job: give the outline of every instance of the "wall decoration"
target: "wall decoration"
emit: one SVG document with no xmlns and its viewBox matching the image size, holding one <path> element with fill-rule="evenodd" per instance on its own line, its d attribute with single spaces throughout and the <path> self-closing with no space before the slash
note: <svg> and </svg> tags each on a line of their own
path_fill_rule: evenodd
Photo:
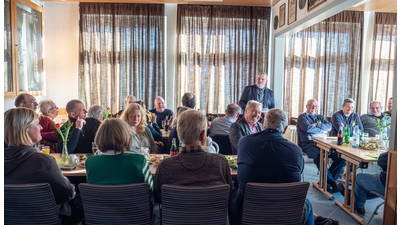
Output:
<svg viewBox="0 0 400 225">
<path fill-rule="evenodd" d="M 278 16 L 277 14 L 274 18 L 274 29 L 275 31 L 278 27 L 279 19 L 278 21 Z"/>
<path fill-rule="evenodd" d="M 327 1 L 325 0 L 308 0 L 308 11 L 310 11 L 314 9 L 321 4 Z"/>
<path fill-rule="evenodd" d="M 288 0 L 288 20 L 287 24 L 289 25 L 296 21 L 297 19 L 297 0 Z"/>
<path fill-rule="evenodd" d="M 300 10 L 304 9 L 307 2 L 307 0 L 299 0 L 299 8 Z"/>
<path fill-rule="evenodd" d="M 285 5 L 287 4 L 282 4 L 279 9 L 279 27 L 281 27 L 285 25 Z"/>
</svg>

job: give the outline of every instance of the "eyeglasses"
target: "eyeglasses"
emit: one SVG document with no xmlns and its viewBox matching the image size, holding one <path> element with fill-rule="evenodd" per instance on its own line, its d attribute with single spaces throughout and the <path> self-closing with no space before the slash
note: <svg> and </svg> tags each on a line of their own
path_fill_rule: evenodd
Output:
<svg viewBox="0 0 400 225">
<path fill-rule="evenodd" d="M 320 106 L 316 105 L 307 105 L 311 108 L 318 108 Z"/>
<path fill-rule="evenodd" d="M 54 108 L 58 110 L 59 108 L 56 106 L 52 107 L 48 110 L 50 110 L 54 109 Z"/>
</svg>

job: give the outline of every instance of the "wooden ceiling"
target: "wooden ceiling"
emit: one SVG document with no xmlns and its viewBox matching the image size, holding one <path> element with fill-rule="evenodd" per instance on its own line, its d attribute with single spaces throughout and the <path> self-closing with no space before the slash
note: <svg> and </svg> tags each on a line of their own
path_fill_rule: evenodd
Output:
<svg viewBox="0 0 400 225">
<path fill-rule="evenodd" d="M 221 2 L 199 1 L 170 0 L 41 0 L 41 2 L 103 2 L 126 3 L 144 3 L 167 4 L 193 4 L 216 5 L 222 5 L 245 6 L 255 6 L 272 7 L 280 1 L 278 0 L 224 0 Z M 386 12 L 391 13 L 397 13 L 397 0 L 370 0 L 364 4 L 356 7 L 352 7 L 347 10 L 360 11 Z"/>
</svg>

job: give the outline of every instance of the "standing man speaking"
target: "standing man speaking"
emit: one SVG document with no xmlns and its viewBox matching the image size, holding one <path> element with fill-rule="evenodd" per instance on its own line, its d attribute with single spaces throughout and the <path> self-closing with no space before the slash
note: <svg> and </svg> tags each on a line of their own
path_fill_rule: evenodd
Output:
<svg viewBox="0 0 400 225">
<path fill-rule="evenodd" d="M 274 100 L 274 92 L 266 87 L 267 83 L 267 74 L 265 73 L 259 73 L 257 77 L 257 80 L 255 85 L 250 85 L 245 87 L 244 92 L 243 90 L 239 103 L 239 105 L 244 113 L 246 105 L 249 100 L 255 100 L 261 103 L 262 105 L 262 111 L 265 112 L 275 107 Z"/>
</svg>

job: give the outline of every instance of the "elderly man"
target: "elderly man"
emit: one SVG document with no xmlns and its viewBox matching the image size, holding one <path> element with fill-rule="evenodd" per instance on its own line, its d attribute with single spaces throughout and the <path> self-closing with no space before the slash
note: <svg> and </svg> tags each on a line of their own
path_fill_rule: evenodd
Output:
<svg viewBox="0 0 400 225">
<path fill-rule="evenodd" d="M 298 143 L 304 153 L 310 158 L 312 158 L 318 169 L 320 164 L 320 150 L 315 144 L 312 139 L 312 137 L 317 136 L 325 136 L 331 130 L 332 126 L 331 124 L 323 115 L 317 114 L 318 108 L 319 106 L 317 100 L 313 99 L 308 100 L 306 106 L 307 110 L 304 114 L 299 115 L 297 125 L 298 139 Z M 328 191 L 333 193 L 338 191 L 337 183 L 336 182 L 338 178 L 345 163 L 344 159 L 339 158 L 337 154 L 329 154 L 329 158 L 333 159 L 333 162 L 327 172 L 328 182 Z"/>
<path fill-rule="evenodd" d="M 67 145 L 69 153 L 92 153 L 92 143 L 98 128 L 100 125 L 100 121 L 94 118 L 86 118 L 86 112 L 85 105 L 79 100 L 74 99 L 68 102 L 66 106 L 66 110 L 68 114 L 69 119 L 73 125 L 70 129 L 68 139 Z M 59 133 L 57 136 L 58 140 L 59 152 L 61 152 L 63 147 L 62 139 Z M 68 123 L 66 123 L 60 128 L 63 133 Z"/>
<path fill-rule="evenodd" d="M 332 115 L 332 128 L 331 133 L 330 131 L 331 136 L 337 136 L 339 130 L 341 125 L 344 129 L 348 124 L 350 131 L 350 135 L 353 136 L 353 129 L 357 126 L 358 126 L 361 133 L 364 129 L 362 123 L 358 114 L 354 112 L 354 106 L 355 102 L 354 100 L 350 98 L 346 98 L 343 102 L 342 106 L 342 110 L 341 110 L 337 112 Z"/>
<path fill-rule="evenodd" d="M 182 97 L 182 101 L 181 99 L 182 105 L 183 106 L 185 106 L 190 108 L 195 109 L 196 105 L 196 98 L 194 94 L 190 92 L 185 93 Z"/>
<path fill-rule="evenodd" d="M 42 128 L 40 132 L 42 137 L 42 139 L 40 143 L 45 145 L 50 146 L 50 148 L 51 152 L 55 152 L 55 145 L 57 142 L 57 132 L 53 124 L 53 120 L 48 117 L 43 115 L 39 117 L 39 123 Z M 25 93 L 18 95 L 13 104 L 17 107 L 22 107 L 31 109 L 35 111 L 37 110 L 37 108 L 38 104 L 34 96 L 31 95 L 26 93 Z"/>
<path fill-rule="evenodd" d="M 375 118 L 381 119 L 386 115 L 382 113 L 382 106 L 380 102 L 375 100 L 370 103 L 370 108 L 369 106 L 370 112 L 367 114 L 363 114 L 361 117 L 361 121 L 363 125 L 364 129 L 364 132 L 368 132 L 370 137 L 375 137 L 375 135 L 380 134 L 379 128 L 377 126 L 375 120 Z M 387 134 L 389 137 L 390 133 L 390 129 L 387 129 Z"/>
<path fill-rule="evenodd" d="M 225 115 L 224 117 L 216 118 L 212 121 L 209 131 L 209 136 L 211 137 L 217 135 L 229 135 L 229 132 L 231 124 L 235 122 L 238 119 L 240 108 L 237 104 L 233 103 L 230 103 L 227 107 L 225 111 Z"/>
<path fill-rule="evenodd" d="M 261 115 L 261 103 L 253 100 L 248 101 L 245 109 L 244 116 L 231 125 L 229 132 L 229 137 L 232 149 L 232 153 L 236 155 L 237 153 L 237 148 L 239 140 L 243 137 L 252 134 L 262 131 L 262 125 L 258 121 Z"/>
<path fill-rule="evenodd" d="M 51 100 L 42 100 L 41 102 L 40 100 L 39 107 L 41 114 L 48 117 L 52 120 L 56 117 L 58 116 L 58 108 L 55 103 Z"/>
<path fill-rule="evenodd" d="M 391 117 L 392 111 L 393 101 L 393 97 L 390 97 L 388 101 L 387 107 L 388 109 L 388 111 L 386 111 L 383 113 Z"/>
<path fill-rule="evenodd" d="M 267 77 L 266 73 L 259 73 L 257 77 L 257 81 L 255 85 L 251 85 L 246 87 L 243 91 L 239 102 L 239 106 L 242 108 L 243 112 L 245 111 L 245 107 L 248 101 L 251 100 L 255 100 L 261 103 L 262 105 L 262 111 L 267 111 L 267 109 L 271 109 L 275 107 L 274 102 L 274 92 L 266 87 L 267 83 Z"/>
<path fill-rule="evenodd" d="M 301 182 L 301 174 L 304 167 L 304 162 L 301 149 L 296 145 L 281 136 L 286 130 L 288 123 L 288 116 L 283 110 L 277 109 L 273 109 L 266 113 L 264 120 L 264 130 L 258 133 L 244 137 L 239 141 L 238 152 L 238 167 L 237 176 L 239 184 L 234 203 L 236 207 L 236 221 L 241 221 L 241 217 L 243 200 L 246 184 L 250 182 L 265 183 L 280 183 Z M 331 224 L 338 224 L 338 222 L 330 219 L 313 214 L 312 206 L 310 201 L 306 199 L 303 212 L 303 220 L 302 224 L 324 224 L 328 219 L 332 222 Z"/>
<path fill-rule="evenodd" d="M 149 111 L 157 116 L 157 120 L 156 121 L 159 127 L 162 127 L 162 121 L 166 119 L 166 118 L 171 119 L 173 115 L 173 111 L 165 108 L 165 103 L 164 99 L 160 96 L 158 96 L 154 101 L 154 107 L 156 108 L 149 110 Z"/>
<path fill-rule="evenodd" d="M 129 107 L 129 104 L 134 103 L 135 100 L 136 102 L 136 97 L 132 95 L 128 95 L 125 100 L 125 107 L 126 109 L 128 105 Z M 118 115 L 117 117 L 121 116 L 121 115 L 124 110 L 123 109 L 121 110 L 117 113 Z"/>
<path fill-rule="evenodd" d="M 188 110 L 179 115 L 177 126 L 177 130 L 180 141 L 184 143 L 184 147 L 179 148 L 179 154 L 176 156 L 168 158 L 162 161 L 157 168 L 154 181 L 155 185 L 154 195 L 156 203 L 161 203 L 161 188 L 163 184 L 168 184 L 192 186 L 207 186 L 212 185 L 227 184 L 231 185 L 231 181 L 230 168 L 227 159 L 222 154 L 214 154 L 206 152 L 204 147 L 207 137 L 207 120 L 205 116 L 196 110 Z"/>
<path fill-rule="evenodd" d="M 103 122 L 104 117 L 103 112 L 103 107 L 99 105 L 94 105 L 90 107 L 87 113 L 87 117 L 94 118 L 100 121 L 101 122 Z"/>
</svg>

